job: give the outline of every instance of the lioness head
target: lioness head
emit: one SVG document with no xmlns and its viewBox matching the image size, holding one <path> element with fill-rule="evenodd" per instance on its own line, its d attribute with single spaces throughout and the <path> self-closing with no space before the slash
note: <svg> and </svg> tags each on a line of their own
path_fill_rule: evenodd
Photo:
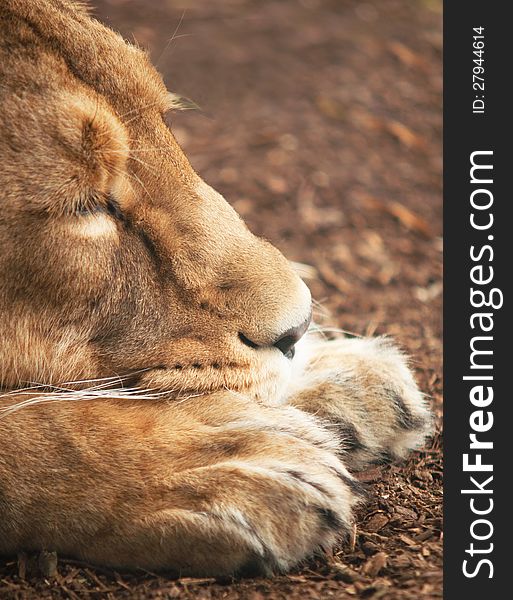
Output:
<svg viewBox="0 0 513 600">
<path fill-rule="evenodd" d="M 91 18 L 81 9 L 60 0 L 5 1 L 0 6 L 3 39 L 0 48 L 1 107 L 0 116 L 0 280 L 0 384 L 5 388 L 23 387 L 32 382 L 48 385 L 126 375 L 130 385 L 187 393 L 227 388 L 259 396 L 279 393 L 289 373 L 293 346 L 307 328 L 310 317 L 310 293 L 274 246 L 252 234 L 225 200 L 195 174 L 163 118 L 175 102 L 145 54 Z"/>
</svg>

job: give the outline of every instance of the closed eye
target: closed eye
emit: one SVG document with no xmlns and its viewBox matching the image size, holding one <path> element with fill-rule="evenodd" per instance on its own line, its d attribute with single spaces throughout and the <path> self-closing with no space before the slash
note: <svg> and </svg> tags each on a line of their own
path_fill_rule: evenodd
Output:
<svg viewBox="0 0 513 600">
<path fill-rule="evenodd" d="M 125 222 L 126 219 L 117 200 L 110 194 L 109 195 L 101 199 L 92 198 L 87 201 L 82 203 L 74 210 L 73 214 L 80 216 L 89 216 L 96 215 L 100 213 L 107 213 L 116 220 L 123 222 Z"/>
<path fill-rule="evenodd" d="M 100 200 L 93 201 L 90 206 L 84 205 L 76 210 L 75 214 L 81 216 L 93 216 L 102 214 L 111 216 L 114 220 L 123 224 L 123 226 L 135 233 L 143 243 L 150 257 L 155 263 L 160 264 L 161 262 L 160 256 L 155 245 L 150 236 L 142 229 L 136 228 L 124 214 L 118 202 L 111 193 Z M 112 227 L 115 227 L 111 220 Z"/>
<path fill-rule="evenodd" d="M 110 194 L 107 197 L 106 208 L 108 212 L 111 216 L 117 220 L 124 222 L 126 219 L 121 209 L 119 204 L 115 198 Z"/>
</svg>

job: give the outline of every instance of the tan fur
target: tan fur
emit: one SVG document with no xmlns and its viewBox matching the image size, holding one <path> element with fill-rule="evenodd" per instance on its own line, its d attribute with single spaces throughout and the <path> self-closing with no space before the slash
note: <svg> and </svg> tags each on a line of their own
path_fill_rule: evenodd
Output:
<svg viewBox="0 0 513 600">
<path fill-rule="evenodd" d="M 368 340 L 313 341 L 309 334 L 293 362 L 272 345 L 282 334 L 310 318 L 310 292 L 275 247 L 252 235 L 230 206 L 193 171 L 162 117 L 165 111 L 177 105 L 144 53 L 89 17 L 81 7 L 63 0 L 5 0 L 0 6 L 2 37 L 0 48 L 0 205 L 0 389 L 0 554 L 47 549 L 107 565 L 173 570 L 181 574 L 266 573 L 289 568 L 321 547 L 328 547 L 350 528 L 352 507 L 361 499 L 361 489 L 343 465 L 358 469 L 385 456 L 399 459 L 422 442 L 429 429 L 429 414 L 401 354 L 388 342 Z"/>
</svg>

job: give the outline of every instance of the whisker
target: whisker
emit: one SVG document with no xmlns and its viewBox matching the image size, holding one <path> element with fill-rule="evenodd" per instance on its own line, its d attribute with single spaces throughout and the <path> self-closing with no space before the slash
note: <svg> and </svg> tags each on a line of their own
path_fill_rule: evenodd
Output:
<svg viewBox="0 0 513 600">
<path fill-rule="evenodd" d="M 134 153 L 139 152 L 143 152 L 143 150 L 140 151 L 136 149 L 131 149 L 128 154 L 122 151 L 116 150 L 109 150 L 108 153 L 110 155 L 119 155 L 125 157 L 129 160 L 132 160 L 140 164 L 145 168 L 157 176 L 157 172 L 154 167 L 154 166 L 147 162 L 133 155 Z M 157 152 L 154 150 L 147 150 L 154 153 Z M 118 174 L 122 174 L 122 171 L 118 171 Z M 161 151 L 161 152 L 165 150 L 164 147 Z M 169 147 L 167 150 L 169 151 Z"/>
<path fill-rule="evenodd" d="M 313 312 L 321 317 L 328 318 L 331 316 L 331 311 L 318 301 L 312 298 Z"/>
<path fill-rule="evenodd" d="M 43 394 L 39 396 L 31 397 L 6 407 L 0 408 L 0 418 L 2 418 L 27 407 L 51 402 L 101 400 L 157 400 L 170 395 L 177 390 L 170 390 L 160 391 L 156 388 L 128 388 L 126 389 L 94 390 L 95 389 L 81 390 L 66 390 L 62 392 Z M 24 392 L 20 395 L 32 395 L 28 392 Z"/>
<path fill-rule="evenodd" d="M 125 125 L 131 122 L 136 118 L 140 118 L 142 111 L 155 106 L 159 103 L 158 99 L 152 102 L 142 106 L 143 107 L 137 107 L 120 115 L 119 116 L 123 123 Z M 125 117 L 134 113 L 139 113 L 133 118 L 126 121 L 122 121 Z"/>
<path fill-rule="evenodd" d="M 365 337 L 364 336 L 355 332 L 348 330 L 340 328 L 332 327 L 325 327 L 314 325 L 307 331 L 307 335 L 309 333 L 315 334 L 316 333 L 338 333 L 348 335 L 359 338 Z"/>
<path fill-rule="evenodd" d="M 136 174 L 132 172 L 133 173 L 128 173 L 129 177 L 133 178 L 142 188 L 147 195 L 151 202 L 153 202 L 153 198 L 141 180 Z"/>
<path fill-rule="evenodd" d="M 130 154 L 130 159 L 135 161 L 150 171 L 155 175 L 157 175 L 157 171 L 153 168 L 153 166 L 146 162 L 142 160 L 131 155 Z"/>
<path fill-rule="evenodd" d="M 9 390 L 2 394 L 0 394 L 0 398 L 3 398 L 18 394 L 36 390 L 39 389 L 45 388 L 46 386 L 42 384 L 38 384 L 36 385 L 29 386 L 22 388 L 17 388 Z"/>
<path fill-rule="evenodd" d="M 131 148 L 130 151 L 130 155 L 134 152 L 159 152 L 167 150 L 168 151 L 171 149 L 168 147 L 162 146 L 164 147 L 144 148 Z M 115 151 L 113 152 L 121 153 L 123 153 L 119 151 Z"/>
<path fill-rule="evenodd" d="M 117 375 L 99 378 L 86 379 L 80 380 L 74 380 L 63 382 L 62 385 L 70 385 L 101 381 L 105 381 L 122 380 L 127 379 L 137 374 L 149 371 L 152 368 L 146 368 L 135 370 L 123 375 Z"/>
<path fill-rule="evenodd" d="M 186 9 L 184 9 L 181 16 L 179 21 L 171 37 L 166 44 L 155 64 L 157 68 L 158 66 L 160 61 L 172 42 L 176 39 L 177 39 L 177 35 L 180 28 L 184 19 L 186 13 Z"/>
</svg>

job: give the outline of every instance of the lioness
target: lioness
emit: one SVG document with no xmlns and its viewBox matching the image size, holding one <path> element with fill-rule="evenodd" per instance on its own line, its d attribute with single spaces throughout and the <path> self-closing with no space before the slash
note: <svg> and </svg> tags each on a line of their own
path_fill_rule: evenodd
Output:
<svg viewBox="0 0 513 600">
<path fill-rule="evenodd" d="M 307 288 L 276 248 L 252 235 L 228 203 L 194 172 L 162 117 L 177 104 L 144 53 L 87 15 L 83 7 L 64 0 L 3 0 L 0 5 L 1 29 L 0 64 L 0 244 L 0 555 L 47 549 L 95 563 L 125 568 L 165 569 L 182 575 L 267 574 L 288 569 L 320 548 L 328 548 L 352 528 L 352 509 L 365 495 L 350 472 L 384 459 L 402 458 L 426 439 L 431 415 L 401 353 L 385 338 L 323 341 L 310 332 L 311 298 Z"/>
</svg>

